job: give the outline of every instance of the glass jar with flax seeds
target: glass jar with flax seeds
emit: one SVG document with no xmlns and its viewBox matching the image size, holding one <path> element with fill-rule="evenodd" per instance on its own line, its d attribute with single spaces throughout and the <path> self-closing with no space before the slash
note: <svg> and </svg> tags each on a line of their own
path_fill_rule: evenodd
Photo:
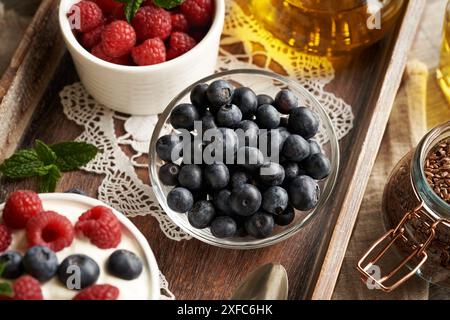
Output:
<svg viewBox="0 0 450 320">
<path fill-rule="evenodd" d="M 384 191 L 382 210 L 387 233 L 374 243 L 358 263 L 358 270 L 362 275 L 364 280 L 368 280 L 377 288 L 388 292 L 393 290 L 416 274 L 430 282 L 444 286 L 450 287 L 450 121 L 431 130 L 420 142 L 416 148 L 408 153 L 396 166 L 392 172 Z M 393 258 L 395 267 L 383 269 L 383 261 L 389 256 L 391 266 Z"/>
</svg>

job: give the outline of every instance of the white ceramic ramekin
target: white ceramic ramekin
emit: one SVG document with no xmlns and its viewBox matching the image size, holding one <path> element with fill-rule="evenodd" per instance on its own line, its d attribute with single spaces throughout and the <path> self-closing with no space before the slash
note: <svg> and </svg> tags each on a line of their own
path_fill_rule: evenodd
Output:
<svg viewBox="0 0 450 320">
<path fill-rule="evenodd" d="M 89 93 L 100 103 L 114 110 L 128 114 L 145 115 L 161 113 L 177 93 L 193 82 L 214 72 L 217 60 L 221 34 L 223 28 L 225 12 L 225 0 L 215 0 L 215 13 L 213 23 L 207 35 L 191 50 L 178 58 L 156 65 L 142 67 L 117 65 L 102 60 L 92 55 L 79 44 L 72 31 L 66 15 L 72 5 L 81 0 L 61 0 L 59 14 L 60 27 L 68 49 L 71 54 L 81 81 Z"/>
</svg>

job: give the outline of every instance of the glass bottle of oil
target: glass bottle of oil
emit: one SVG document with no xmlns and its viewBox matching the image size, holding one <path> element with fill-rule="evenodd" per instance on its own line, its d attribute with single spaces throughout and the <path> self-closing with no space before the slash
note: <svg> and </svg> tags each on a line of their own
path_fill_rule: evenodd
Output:
<svg viewBox="0 0 450 320">
<path fill-rule="evenodd" d="M 438 82 L 448 102 L 450 103 L 450 0 L 447 5 L 445 15 L 443 29 L 442 44 L 441 49 L 439 66 L 436 73 Z"/>
<path fill-rule="evenodd" d="M 291 46 L 307 52 L 322 55 L 335 56 L 344 54 L 355 49 L 367 46 L 381 39 L 391 28 L 402 11 L 404 0 L 248 0 L 247 3 L 252 14 L 275 36 Z"/>
</svg>

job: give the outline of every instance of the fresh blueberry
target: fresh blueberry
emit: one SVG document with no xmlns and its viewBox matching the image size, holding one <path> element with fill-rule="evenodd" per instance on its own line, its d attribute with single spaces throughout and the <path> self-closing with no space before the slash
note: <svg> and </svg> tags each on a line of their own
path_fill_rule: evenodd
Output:
<svg viewBox="0 0 450 320">
<path fill-rule="evenodd" d="M 295 217 L 295 211 L 293 207 L 289 205 L 288 206 L 285 211 L 278 215 L 274 215 L 274 223 L 280 226 L 286 226 L 290 224 L 294 221 Z"/>
<path fill-rule="evenodd" d="M 279 132 L 282 138 L 282 144 L 283 142 L 283 145 L 286 140 L 291 134 L 288 130 L 288 129 L 284 127 L 280 127 L 274 130 L 277 130 Z"/>
<path fill-rule="evenodd" d="M 195 86 L 192 90 L 190 96 L 191 103 L 199 109 L 197 110 L 205 111 L 205 110 L 208 106 L 208 100 L 206 94 L 208 88 L 208 84 L 202 83 L 200 83 Z"/>
<path fill-rule="evenodd" d="M 235 171 L 231 176 L 230 185 L 233 190 L 238 189 L 243 185 L 251 182 L 251 177 L 247 172 L 241 171 Z"/>
<path fill-rule="evenodd" d="M 273 161 L 277 161 L 280 157 L 281 153 L 284 143 L 283 136 L 278 129 L 274 129 L 266 131 L 267 132 L 262 131 L 259 136 L 259 148 L 266 156 L 270 157 Z"/>
<path fill-rule="evenodd" d="M 277 215 L 283 213 L 286 208 L 287 208 L 289 200 L 288 194 L 286 190 L 278 186 L 273 186 L 266 190 L 263 195 L 262 208 L 266 211 L 273 214 Z"/>
<path fill-rule="evenodd" d="M 69 193 L 73 194 L 84 195 L 85 197 L 86 193 L 82 190 L 77 188 L 73 188 L 69 189 L 63 192 L 65 193 Z"/>
<path fill-rule="evenodd" d="M 237 232 L 237 225 L 234 219 L 228 216 L 220 216 L 218 217 L 212 221 L 210 229 L 211 229 L 211 232 L 215 237 L 220 238 L 227 238 L 235 236 Z"/>
<path fill-rule="evenodd" d="M 264 104 L 258 108 L 256 116 L 258 126 L 261 128 L 266 129 L 273 129 L 277 128 L 280 124 L 280 119 L 281 117 L 279 112 L 272 105 Z"/>
<path fill-rule="evenodd" d="M 323 153 L 317 153 L 312 155 L 303 161 L 302 165 L 306 171 L 306 174 L 313 178 L 317 180 L 321 180 L 329 176 L 331 170 L 331 166 L 330 161 Z"/>
<path fill-rule="evenodd" d="M 178 176 L 180 171 L 180 167 L 176 164 L 172 163 L 166 163 L 159 169 L 158 176 L 161 181 L 164 185 L 170 186 L 174 186 L 177 185 L 178 181 Z"/>
<path fill-rule="evenodd" d="M 288 192 L 289 198 L 294 207 L 299 210 L 306 211 L 312 209 L 317 205 L 320 195 L 320 190 L 319 186 L 315 180 L 308 176 L 304 175 L 294 178 L 290 183 Z"/>
<path fill-rule="evenodd" d="M 97 263 L 91 258 L 83 254 L 75 254 L 67 257 L 61 263 L 58 268 L 58 277 L 60 281 L 63 285 L 69 289 L 74 289 L 78 290 L 83 289 L 92 285 L 98 280 L 100 273 L 100 269 Z M 76 281 L 70 281 L 76 276 Z"/>
<path fill-rule="evenodd" d="M 274 227 L 274 219 L 272 215 L 267 213 L 261 212 L 257 212 L 246 220 L 245 226 L 246 230 L 250 236 L 257 238 L 265 238 L 271 235 L 273 231 Z"/>
<path fill-rule="evenodd" d="M 213 197 L 213 203 L 218 212 L 217 213 L 219 214 L 230 215 L 232 214 L 231 201 L 231 193 L 232 192 L 227 189 L 223 189 L 215 194 Z"/>
<path fill-rule="evenodd" d="M 263 165 L 263 166 L 259 168 L 259 177 L 260 181 L 266 185 L 271 186 L 278 186 L 282 184 L 285 178 L 285 172 L 283 166 L 275 162 L 270 162 Z"/>
<path fill-rule="evenodd" d="M 204 155 L 214 158 L 216 161 L 229 162 L 233 161 L 235 157 L 235 154 L 238 149 L 239 141 L 238 137 L 236 133 L 233 129 L 227 128 L 216 128 L 218 129 L 209 130 L 204 137 L 207 145 L 204 151 Z M 221 146 L 223 150 L 217 150 Z M 222 152 L 222 154 L 217 154 L 217 152 Z"/>
<path fill-rule="evenodd" d="M 178 179 L 180 186 L 184 187 L 192 191 L 193 190 L 197 190 L 202 188 L 202 170 L 200 166 L 198 165 L 193 164 L 189 164 L 182 167 L 179 173 L 178 178 Z"/>
<path fill-rule="evenodd" d="M 219 190 L 224 189 L 228 185 L 230 178 L 229 170 L 225 164 L 221 163 L 213 163 L 215 164 L 205 166 L 204 175 L 207 186 L 214 190 Z"/>
<path fill-rule="evenodd" d="M 289 120 L 289 130 L 293 133 L 300 134 L 303 138 L 308 139 L 312 138 L 318 132 L 320 123 L 317 117 L 311 109 L 304 107 L 294 108 L 290 113 Z"/>
<path fill-rule="evenodd" d="M 304 138 L 299 135 L 293 134 L 288 137 L 285 142 L 282 150 L 283 154 L 287 159 L 292 161 L 299 162 L 307 158 L 310 154 L 310 147 L 308 142 Z"/>
<path fill-rule="evenodd" d="M 294 178 L 298 176 L 300 173 L 301 172 L 298 163 L 292 161 L 288 161 L 284 163 L 283 164 L 283 165 L 285 173 L 285 181 L 289 182 L 290 181 Z"/>
<path fill-rule="evenodd" d="M 240 88 L 235 89 L 232 101 L 233 104 L 237 105 L 244 115 L 253 114 L 256 112 L 258 106 L 258 102 L 256 94 L 250 88 L 246 87 L 240 87 Z"/>
<path fill-rule="evenodd" d="M 264 156 L 261 151 L 257 148 L 251 147 L 240 147 L 237 153 L 237 164 L 241 165 L 245 168 L 250 171 L 254 171 L 260 168 L 264 163 Z"/>
<path fill-rule="evenodd" d="M 188 214 L 188 220 L 191 225 L 195 228 L 199 229 L 203 229 L 209 226 L 213 220 L 215 218 L 216 214 L 214 206 L 211 201 L 202 200 L 195 203 L 192 209 Z"/>
<path fill-rule="evenodd" d="M 19 252 L 13 251 L 8 251 L 0 255 L 0 265 L 4 264 L 4 268 L 3 273 L 0 274 L 0 277 L 11 280 L 19 277 L 23 274 L 24 270 L 22 262 L 22 256 Z"/>
<path fill-rule="evenodd" d="M 234 104 L 230 104 L 230 105 L 221 106 L 216 115 L 216 123 L 221 127 L 234 128 L 241 122 L 242 118 L 242 113 L 240 109 L 235 105 Z"/>
<path fill-rule="evenodd" d="M 317 154 L 322 152 L 321 149 L 320 145 L 315 141 L 313 140 L 308 140 L 308 141 L 310 145 L 310 155 L 312 155 Z"/>
<path fill-rule="evenodd" d="M 283 90 L 282 90 L 276 95 L 274 105 L 280 113 L 284 114 L 288 114 L 294 109 L 298 107 L 298 98 L 290 91 L 285 89 Z"/>
<path fill-rule="evenodd" d="M 201 117 L 202 127 L 203 132 L 207 131 L 205 130 L 213 129 L 217 128 L 217 125 L 215 121 L 214 115 L 209 111 L 205 111 L 205 112 L 202 118 Z"/>
<path fill-rule="evenodd" d="M 239 146 L 257 146 L 258 143 L 259 129 L 258 125 L 253 121 L 249 120 L 243 120 L 237 125 L 236 130 L 237 133 L 239 138 Z"/>
<path fill-rule="evenodd" d="M 231 103 L 233 96 L 234 92 L 234 88 L 228 81 L 224 80 L 216 80 L 210 84 L 206 92 L 209 103 L 209 106 L 214 107 L 220 107 Z"/>
<path fill-rule="evenodd" d="M 110 256 L 107 261 L 107 268 L 108 272 L 117 277 L 124 280 L 133 280 L 139 277 L 143 270 L 143 264 L 140 258 L 134 253 L 130 251 L 121 249 L 113 252 Z"/>
<path fill-rule="evenodd" d="M 281 117 L 280 122 L 280 127 L 288 128 L 289 124 L 289 121 L 288 117 Z"/>
<path fill-rule="evenodd" d="M 247 216 L 251 215 L 257 211 L 260 207 L 262 202 L 262 196 L 258 188 L 253 185 L 249 184 L 241 185 L 241 188 L 232 191 L 231 198 L 231 207 L 234 213 L 239 214 L 237 215 Z"/>
<path fill-rule="evenodd" d="M 34 246 L 27 250 L 24 256 L 23 261 L 24 268 L 26 272 L 41 282 L 44 282 L 50 279 L 56 274 L 58 267 L 58 260 L 56 254 L 52 250 L 47 247 L 43 246 Z"/>
<path fill-rule="evenodd" d="M 261 94 L 257 96 L 257 102 L 258 106 L 260 106 L 266 104 L 273 105 L 274 103 L 274 99 L 268 95 L 264 94 Z"/>
<path fill-rule="evenodd" d="M 174 129 L 185 129 L 191 132 L 194 128 L 194 122 L 200 120 L 200 114 L 198 110 L 194 105 L 185 103 L 177 106 L 172 110 L 170 117 L 170 122 Z"/>
<path fill-rule="evenodd" d="M 187 188 L 178 187 L 173 189 L 168 193 L 167 198 L 167 203 L 169 208 L 179 213 L 183 213 L 187 212 L 191 210 L 194 203 L 194 199 L 192 194 Z"/>
<path fill-rule="evenodd" d="M 174 162 L 181 157 L 183 147 L 182 136 L 171 134 L 165 135 L 159 138 L 156 143 L 156 151 L 158 155 L 163 161 L 167 161 Z"/>
</svg>

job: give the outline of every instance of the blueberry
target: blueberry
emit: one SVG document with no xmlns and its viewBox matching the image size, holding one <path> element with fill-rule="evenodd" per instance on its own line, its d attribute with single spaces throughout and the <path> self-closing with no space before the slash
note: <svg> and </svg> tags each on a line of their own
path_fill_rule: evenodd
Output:
<svg viewBox="0 0 450 320">
<path fill-rule="evenodd" d="M 291 134 L 288 130 L 288 129 L 284 127 L 280 127 L 274 130 L 278 131 L 280 134 L 282 139 L 282 143 L 284 143 L 286 140 Z"/>
<path fill-rule="evenodd" d="M 289 124 L 289 121 L 288 117 L 281 117 L 280 122 L 280 127 L 288 128 Z"/>
<path fill-rule="evenodd" d="M 203 229 L 209 226 L 213 220 L 215 218 L 216 214 L 214 206 L 211 201 L 202 200 L 195 203 L 192 209 L 188 214 L 188 220 L 191 225 L 195 228 L 199 229 Z"/>
<path fill-rule="evenodd" d="M 108 272 L 117 277 L 124 280 L 133 280 L 139 277 L 143 270 L 143 264 L 140 258 L 134 253 L 130 251 L 121 249 L 113 252 L 110 256 L 107 261 L 107 268 Z"/>
<path fill-rule="evenodd" d="M 205 137 L 207 146 L 204 151 L 204 155 L 214 157 L 215 160 L 220 161 L 227 162 L 229 159 L 234 160 L 235 154 L 238 149 L 239 140 L 237 134 L 233 129 L 227 128 L 219 128 L 208 131 Z M 216 154 L 216 149 L 222 146 L 222 150 L 218 150 L 223 154 Z"/>
<path fill-rule="evenodd" d="M 320 145 L 315 141 L 313 140 L 308 140 L 308 141 L 310 145 L 310 155 L 315 155 L 313 154 L 322 153 Z"/>
<path fill-rule="evenodd" d="M 248 170 L 253 171 L 254 171 L 260 168 L 264 163 L 264 156 L 261 151 L 257 148 L 251 147 L 240 147 L 237 153 L 237 164 L 241 165 Z"/>
<path fill-rule="evenodd" d="M 282 184 L 285 178 L 285 172 L 283 166 L 277 163 L 273 162 L 270 162 L 265 164 L 260 168 L 259 169 L 259 178 L 261 182 L 269 186 L 278 186 Z"/>
<path fill-rule="evenodd" d="M 214 190 L 219 190 L 223 189 L 228 185 L 230 178 L 229 171 L 226 165 L 222 163 L 214 163 L 214 164 L 206 166 L 204 172 L 205 179 L 207 186 Z"/>
<path fill-rule="evenodd" d="M 76 254 L 66 257 L 58 267 L 58 277 L 62 284 L 69 289 L 74 289 L 78 290 L 83 289 L 92 285 L 98 280 L 100 273 L 100 269 L 97 263 L 91 258 L 83 254 Z M 71 280 L 75 277 L 79 277 L 75 281 Z"/>
<path fill-rule="evenodd" d="M 282 150 L 283 154 L 287 159 L 292 161 L 299 162 L 307 158 L 310 154 L 310 147 L 308 142 L 303 138 L 299 135 L 293 134 L 288 137 L 285 142 Z"/>
<path fill-rule="evenodd" d="M 165 135 L 159 138 L 156 143 L 156 151 L 158 155 L 163 161 L 167 161 L 174 162 L 180 158 L 181 156 L 183 145 L 182 136 L 170 134 L 169 135 Z"/>
<path fill-rule="evenodd" d="M 331 166 L 330 161 L 323 153 L 317 153 L 312 155 L 303 161 L 302 165 L 306 171 L 306 174 L 313 178 L 317 180 L 322 180 L 329 176 L 331 170 Z"/>
<path fill-rule="evenodd" d="M 11 280 L 19 277 L 23 274 L 24 270 L 22 262 L 22 256 L 19 252 L 13 251 L 8 251 L 0 255 L 0 265 L 4 264 L 4 268 L 3 273 L 0 274 L 0 277 Z"/>
<path fill-rule="evenodd" d="M 257 96 L 257 102 L 258 106 L 260 106 L 266 104 L 273 105 L 274 103 L 274 99 L 268 95 L 264 94 L 261 94 Z"/>
<path fill-rule="evenodd" d="M 185 129 L 191 132 L 194 128 L 194 122 L 200 120 L 200 113 L 194 105 L 185 103 L 177 106 L 172 110 L 170 117 L 170 122 L 172 126 L 176 129 Z"/>
<path fill-rule="evenodd" d="M 257 212 L 246 220 L 245 226 L 246 230 L 250 236 L 257 238 L 265 238 L 271 235 L 273 231 L 274 227 L 274 219 L 272 215 L 267 213 L 261 212 Z"/>
<path fill-rule="evenodd" d="M 220 127 L 235 128 L 239 123 L 242 119 L 242 113 L 240 109 L 235 105 L 234 104 L 230 104 L 230 105 L 221 106 L 216 115 L 216 122 Z"/>
<path fill-rule="evenodd" d="M 286 190 L 278 186 L 273 186 L 266 190 L 263 195 L 262 208 L 266 211 L 273 214 L 277 215 L 283 213 L 286 208 L 287 208 L 289 200 L 288 194 Z"/>
<path fill-rule="evenodd" d="M 318 132 L 320 123 L 316 115 L 308 108 L 303 107 L 299 107 L 292 110 L 289 117 L 289 130 L 293 133 L 300 134 L 303 138 L 308 139 L 312 138 Z"/>
<path fill-rule="evenodd" d="M 76 188 L 72 188 L 67 190 L 63 192 L 66 193 L 68 193 L 82 195 L 86 195 L 86 194 L 83 190 Z"/>
<path fill-rule="evenodd" d="M 201 119 L 202 125 L 202 129 L 204 133 L 206 130 L 213 129 L 217 128 L 217 124 L 216 124 L 214 116 L 210 111 L 206 111 Z"/>
<path fill-rule="evenodd" d="M 169 186 L 173 186 L 177 185 L 178 181 L 178 175 L 180 171 L 180 167 L 176 164 L 172 163 L 166 163 L 159 169 L 158 176 L 162 183 L 165 185 Z"/>
<path fill-rule="evenodd" d="M 187 212 L 191 210 L 194 203 L 194 199 L 192 193 L 187 189 L 182 187 L 178 187 L 173 189 L 168 193 L 167 198 L 167 203 L 169 208 L 179 213 L 183 213 Z"/>
<path fill-rule="evenodd" d="M 259 137 L 259 149 L 265 154 L 273 160 L 279 159 L 284 143 L 284 139 L 281 131 L 277 129 L 273 129 L 266 132 L 262 132 Z"/>
<path fill-rule="evenodd" d="M 232 214 L 231 203 L 231 193 L 232 192 L 227 189 L 223 189 L 217 193 L 213 196 L 213 203 L 219 214 L 229 215 Z"/>
<path fill-rule="evenodd" d="M 240 188 L 241 186 L 245 184 L 250 183 L 251 179 L 251 176 L 246 172 L 241 171 L 237 171 L 231 175 L 230 185 L 233 190 L 236 189 Z"/>
<path fill-rule="evenodd" d="M 258 106 L 258 102 L 256 94 L 249 88 L 247 87 L 240 87 L 235 90 L 234 93 L 232 101 L 233 104 L 237 105 L 242 112 L 242 114 L 248 115 L 249 114 L 254 114 L 256 111 Z"/>
<path fill-rule="evenodd" d="M 262 196 L 258 188 L 253 185 L 249 184 L 245 184 L 238 189 L 232 191 L 231 198 L 231 207 L 234 213 L 239 214 L 237 215 L 247 216 L 251 215 L 257 211 L 260 207 L 262 202 Z"/>
<path fill-rule="evenodd" d="M 58 267 L 58 260 L 56 254 L 52 250 L 47 247 L 43 246 L 34 246 L 27 250 L 24 256 L 23 261 L 24 268 L 26 272 L 41 282 L 44 282 L 50 279 L 56 274 Z"/>
<path fill-rule="evenodd" d="M 238 124 L 236 128 L 236 132 L 238 133 L 239 141 L 239 146 L 257 146 L 258 143 L 259 129 L 258 125 L 253 121 L 249 120 L 243 120 Z"/>
<path fill-rule="evenodd" d="M 272 105 L 264 104 L 258 108 L 256 116 L 258 126 L 261 128 L 268 129 L 274 129 L 278 127 L 280 123 L 280 119 L 281 117 L 279 112 Z"/>
<path fill-rule="evenodd" d="M 208 84 L 202 83 L 200 83 L 195 86 L 192 90 L 190 96 L 191 103 L 195 106 L 200 110 L 205 111 L 205 110 L 208 106 L 208 100 L 206 94 L 208 88 Z"/>
<path fill-rule="evenodd" d="M 274 223 L 280 226 L 286 226 L 290 224 L 294 221 L 295 217 L 295 211 L 293 207 L 289 205 L 288 206 L 285 211 L 278 215 L 274 215 Z"/>
<path fill-rule="evenodd" d="M 315 180 L 308 176 L 304 175 L 294 178 L 290 183 L 288 192 L 290 201 L 295 208 L 299 210 L 306 211 L 312 209 L 317 205 L 320 195 L 320 190 L 319 186 Z"/>
<path fill-rule="evenodd" d="M 203 160 L 203 153 L 205 146 L 205 145 L 203 141 L 199 139 L 192 138 L 190 144 L 184 145 L 183 152 L 183 163 L 186 164 L 201 164 Z"/>
<path fill-rule="evenodd" d="M 286 90 L 282 90 L 276 95 L 274 105 L 280 113 L 284 114 L 288 114 L 294 109 L 298 107 L 298 98 L 291 91 L 284 89 Z"/>
<path fill-rule="evenodd" d="M 214 107 L 220 107 L 231 103 L 233 97 L 234 89 L 232 85 L 228 81 L 224 80 L 216 80 L 210 84 L 206 92 L 209 103 L 209 106 Z"/>
<path fill-rule="evenodd" d="M 220 216 L 218 217 L 212 221 L 210 229 L 211 229 L 211 232 L 215 237 L 220 238 L 227 238 L 235 236 L 237 232 L 237 225 L 234 219 L 230 217 L 226 216 Z"/>
<path fill-rule="evenodd" d="M 288 161 L 284 163 L 283 164 L 283 165 L 285 173 L 285 181 L 289 182 L 290 181 L 294 178 L 298 176 L 300 173 L 301 172 L 298 163 L 292 161 Z"/>
<path fill-rule="evenodd" d="M 178 179 L 180 186 L 184 187 L 192 191 L 193 190 L 197 190 L 202 188 L 202 170 L 200 166 L 198 165 L 193 164 L 189 164 L 182 167 L 179 173 L 178 178 Z"/>
</svg>

